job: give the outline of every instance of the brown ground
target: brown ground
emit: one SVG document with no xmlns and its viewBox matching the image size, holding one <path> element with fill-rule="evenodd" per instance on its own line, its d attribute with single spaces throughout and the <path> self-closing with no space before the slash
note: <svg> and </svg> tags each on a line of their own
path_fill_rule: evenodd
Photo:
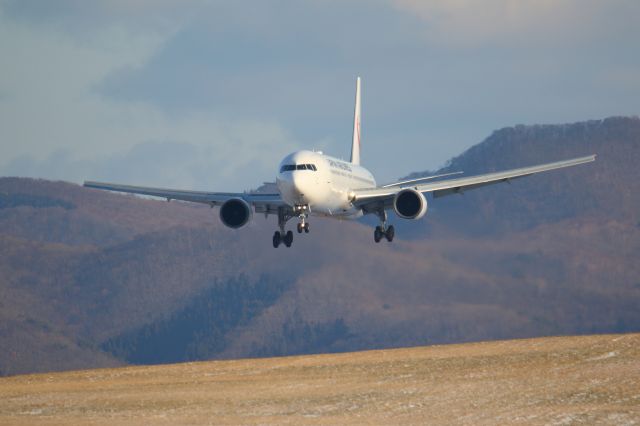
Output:
<svg viewBox="0 0 640 426">
<path fill-rule="evenodd" d="M 624 425 L 640 424 L 640 334 L 548 338 L 311 356 L 191 363 L 186 364 L 94 370 L 0 378 L 0 424 L 353 424 L 607 424 Z"/>
</svg>

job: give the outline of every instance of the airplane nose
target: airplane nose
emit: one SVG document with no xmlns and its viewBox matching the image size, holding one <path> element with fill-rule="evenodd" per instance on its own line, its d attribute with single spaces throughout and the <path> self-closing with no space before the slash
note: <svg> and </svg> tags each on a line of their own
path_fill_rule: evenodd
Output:
<svg viewBox="0 0 640 426">
<path fill-rule="evenodd" d="M 277 179 L 277 184 L 280 192 L 287 203 L 294 204 L 308 204 L 315 196 L 316 187 L 314 183 L 314 178 L 308 170 L 299 170 L 280 174 Z"/>
<path fill-rule="evenodd" d="M 309 176 L 305 173 L 300 172 L 298 173 L 293 173 L 292 180 L 292 185 L 294 190 L 300 198 L 301 197 L 305 198 L 308 196 L 308 192 L 311 190 Z"/>
<path fill-rule="evenodd" d="M 292 178 L 292 184 L 294 189 L 298 194 L 303 195 L 304 195 L 306 188 L 305 182 L 304 181 L 304 177 L 300 174 L 293 173 L 295 174 Z"/>
</svg>

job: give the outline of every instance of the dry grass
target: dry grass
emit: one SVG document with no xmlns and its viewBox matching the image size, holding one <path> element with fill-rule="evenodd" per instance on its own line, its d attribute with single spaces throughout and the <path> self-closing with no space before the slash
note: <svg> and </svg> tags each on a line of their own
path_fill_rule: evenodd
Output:
<svg viewBox="0 0 640 426">
<path fill-rule="evenodd" d="M 192 363 L 175 365 L 94 370 L 19 376 L 0 379 L 0 424 L 372 424 L 617 424 L 640 424 L 640 334 L 535 339 L 311 356 Z"/>
</svg>

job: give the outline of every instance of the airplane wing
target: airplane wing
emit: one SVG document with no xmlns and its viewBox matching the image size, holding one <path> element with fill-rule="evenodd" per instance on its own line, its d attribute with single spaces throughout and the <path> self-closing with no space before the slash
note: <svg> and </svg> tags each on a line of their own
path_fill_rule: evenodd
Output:
<svg viewBox="0 0 640 426">
<path fill-rule="evenodd" d="M 267 213 L 277 214 L 279 207 L 288 207 L 283 201 L 278 193 L 243 193 L 209 192 L 181 190 L 125 185 L 109 183 L 86 181 L 83 186 L 90 188 L 152 196 L 168 199 L 166 201 L 177 200 L 207 204 L 213 207 L 222 204 L 230 199 L 235 199 L 240 198 L 252 205 L 257 213 Z"/>
<path fill-rule="evenodd" d="M 415 184 L 422 183 L 436 179 L 449 176 L 461 174 L 464 172 L 459 171 L 458 172 L 454 172 L 442 174 L 423 177 L 415 179 L 400 181 L 380 186 L 381 188 L 398 187 L 402 187 L 411 186 Z"/>
<path fill-rule="evenodd" d="M 433 193 L 435 198 L 458 193 L 501 182 L 507 182 L 513 179 L 531 175 L 537 173 L 591 162 L 595 160 L 595 155 L 583 157 L 528 167 L 474 176 L 442 180 L 428 183 L 413 183 L 409 182 L 405 185 L 393 186 L 384 186 L 375 188 L 355 190 L 353 194 L 353 204 L 362 208 L 366 212 L 380 206 L 382 203 L 386 209 L 392 205 L 394 196 L 403 189 L 411 188 L 422 193 Z"/>
</svg>

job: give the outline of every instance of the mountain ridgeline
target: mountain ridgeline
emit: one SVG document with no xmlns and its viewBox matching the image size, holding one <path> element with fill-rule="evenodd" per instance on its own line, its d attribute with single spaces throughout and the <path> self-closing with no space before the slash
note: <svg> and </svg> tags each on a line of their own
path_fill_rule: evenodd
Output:
<svg viewBox="0 0 640 426">
<path fill-rule="evenodd" d="M 619 219 L 630 218 L 640 210 L 640 199 L 631 188 L 637 188 L 637 154 L 640 131 L 637 118 L 614 117 L 607 119 L 560 125 L 515 126 L 497 130 L 484 141 L 449 161 L 445 167 L 434 172 L 413 173 L 406 178 L 410 179 L 426 175 L 463 171 L 466 176 L 597 154 L 597 161 L 587 166 L 580 166 L 570 171 L 555 171 L 511 181 L 511 185 L 495 185 L 453 196 L 436 199 L 430 205 L 438 216 L 438 222 L 452 229 L 460 229 L 466 234 L 488 234 L 527 230 L 543 224 L 592 215 L 601 216 L 605 210 L 609 211 L 608 217 Z M 473 206 L 474 210 L 470 212 L 463 206 Z"/>
<path fill-rule="evenodd" d="M 276 227 L 274 218 L 254 217 L 254 222 L 236 231 L 220 225 L 216 212 L 204 206 L 154 200 L 97 191 L 67 183 L 19 178 L 0 178 L 0 343 L 0 375 L 108 366 L 341 351 L 547 335 L 640 331 L 640 181 L 637 169 L 640 158 L 640 118 L 616 118 L 563 125 L 518 126 L 499 130 L 451 161 L 439 172 L 461 171 L 469 175 L 565 159 L 595 153 L 596 163 L 524 178 L 442 198 L 430 198 L 428 215 L 420 221 L 392 220 L 397 229 L 394 243 L 374 244 L 370 224 L 314 219 L 311 235 L 297 235 L 293 249 L 272 250 L 269 238 Z"/>
</svg>

